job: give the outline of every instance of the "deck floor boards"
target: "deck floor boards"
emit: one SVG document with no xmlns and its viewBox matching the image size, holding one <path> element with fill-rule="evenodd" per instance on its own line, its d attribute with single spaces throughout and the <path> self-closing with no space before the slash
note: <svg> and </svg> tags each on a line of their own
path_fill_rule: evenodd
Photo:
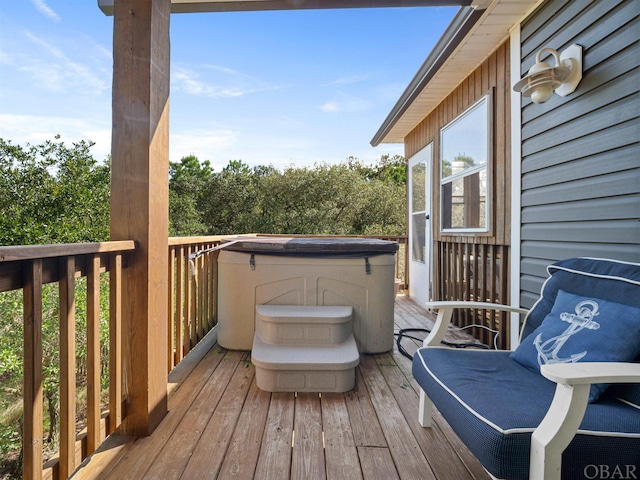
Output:
<svg viewBox="0 0 640 480">
<path fill-rule="evenodd" d="M 363 480 L 384 479 L 488 480 L 489 476 L 435 410 L 433 428 L 424 430 L 417 421 L 419 387 L 412 377 L 410 360 L 399 353 L 395 345 L 392 351 L 377 355 L 363 355 L 356 371 L 356 386 L 352 391 L 341 394 L 266 393 L 256 386 L 254 369 L 248 353 L 228 351 L 219 347 L 214 339 L 204 340 L 196 359 L 187 357 L 181 370 L 178 366 L 170 378 L 169 413 L 151 436 L 138 438 L 113 436 L 75 472 L 74 479 L 250 479 L 294 479 Z M 395 303 L 395 329 L 432 326 L 431 315 L 402 294 Z M 417 340 L 406 338 L 401 343 L 411 355 L 425 334 L 416 334 Z M 450 332 L 447 339 L 455 341 L 469 338 L 458 332 Z"/>
</svg>

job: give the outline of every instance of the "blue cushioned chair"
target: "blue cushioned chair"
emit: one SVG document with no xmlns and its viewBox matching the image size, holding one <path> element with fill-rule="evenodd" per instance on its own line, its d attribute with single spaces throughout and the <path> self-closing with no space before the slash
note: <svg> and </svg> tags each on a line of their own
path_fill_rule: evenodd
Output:
<svg viewBox="0 0 640 480">
<path fill-rule="evenodd" d="M 640 310 L 640 265 L 603 259 L 573 258 L 548 266 L 549 277 L 543 286 L 540 298 L 530 311 L 514 307 L 468 302 L 435 302 L 428 305 L 438 311 L 436 325 L 414 357 L 412 373 L 421 387 L 419 421 L 423 427 L 431 426 L 431 410 L 434 404 L 461 439 L 493 477 L 507 479 L 640 478 Z M 520 345 L 515 352 L 501 351 L 452 349 L 440 346 L 455 308 L 485 308 L 526 314 Z"/>
</svg>

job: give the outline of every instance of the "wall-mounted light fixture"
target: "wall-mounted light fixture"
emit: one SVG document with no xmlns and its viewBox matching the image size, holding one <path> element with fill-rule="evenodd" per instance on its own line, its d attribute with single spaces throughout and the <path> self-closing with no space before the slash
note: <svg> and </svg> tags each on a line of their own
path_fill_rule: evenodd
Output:
<svg viewBox="0 0 640 480">
<path fill-rule="evenodd" d="M 547 102 L 552 96 L 554 91 L 561 96 L 566 96 L 574 91 L 582 78 L 582 47 L 575 44 L 569 47 L 559 55 L 556 50 L 549 48 L 543 48 L 536 55 L 536 62 L 530 69 L 526 76 L 514 85 L 514 90 L 526 97 L 531 97 L 532 101 L 537 104 Z M 554 57 L 556 65 L 552 67 L 546 62 L 541 60 L 543 53 L 549 53 Z"/>
</svg>

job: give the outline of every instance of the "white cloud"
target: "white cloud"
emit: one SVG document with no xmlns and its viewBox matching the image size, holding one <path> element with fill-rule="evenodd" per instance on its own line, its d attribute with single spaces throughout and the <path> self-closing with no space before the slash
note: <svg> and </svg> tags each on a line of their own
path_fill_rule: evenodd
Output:
<svg viewBox="0 0 640 480">
<path fill-rule="evenodd" d="M 356 96 L 340 93 L 337 99 L 330 100 L 321 105 L 320 109 L 326 113 L 348 112 L 349 113 L 365 111 L 371 109 L 371 102 L 362 98 Z"/>
<path fill-rule="evenodd" d="M 52 9 L 46 4 L 45 0 L 31 0 L 31 2 L 38 11 L 52 20 L 58 23 L 61 19 L 60 16 Z"/>
<path fill-rule="evenodd" d="M 179 161 L 182 157 L 189 155 L 194 155 L 201 160 L 210 160 L 214 168 L 219 166 L 215 164 L 222 162 L 221 167 L 226 165 L 228 159 L 221 160 L 222 155 L 236 145 L 240 133 L 231 129 L 193 129 L 186 132 L 181 132 L 171 133 L 169 142 L 170 150 L 170 160 L 175 162 Z M 175 132 L 176 128 L 171 131 Z"/>
<path fill-rule="evenodd" d="M 13 144 L 24 145 L 28 143 L 35 146 L 48 140 L 53 140 L 56 135 L 61 134 L 61 140 L 68 144 L 82 140 L 89 140 L 96 143 L 91 151 L 96 160 L 102 161 L 110 153 L 111 141 L 111 126 L 107 125 L 89 122 L 81 119 L 69 117 L 0 114 L 0 137 L 6 140 L 11 140 Z"/>
<path fill-rule="evenodd" d="M 238 71 L 234 69 L 227 67 L 218 65 L 206 64 L 202 66 L 204 67 L 203 68 L 211 70 L 215 70 L 229 75 L 240 76 L 242 76 L 248 78 L 253 78 Z"/>
<path fill-rule="evenodd" d="M 198 67 L 199 71 L 180 66 L 172 67 L 171 78 L 173 91 L 181 92 L 192 95 L 218 99 L 238 97 L 264 91 L 275 90 L 281 87 L 267 85 L 260 80 L 229 68 L 215 65 L 204 65 Z M 214 78 L 210 78 L 212 71 Z"/>
<path fill-rule="evenodd" d="M 333 113 L 338 112 L 341 110 L 340 106 L 337 101 L 328 101 L 320 107 L 321 110 L 328 113 Z"/>
<path fill-rule="evenodd" d="M 85 92 L 103 92 L 110 88 L 109 78 L 95 74 L 95 69 L 83 63 L 71 59 L 61 50 L 42 38 L 29 31 L 24 31 L 25 36 L 43 51 L 44 55 L 37 56 L 25 53 L 19 58 L 14 59 L 13 65 L 23 71 L 31 74 L 42 88 L 55 92 L 74 90 L 77 94 L 78 88 Z"/>
<path fill-rule="evenodd" d="M 191 95 L 202 96 L 219 99 L 220 98 L 227 98 L 241 96 L 247 93 L 247 92 L 237 87 L 222 87 L 215 85 L 208 84 L 200 80 L 200 74 L 183 68 L 176 68 L 172 73 L 172 82 L 175 89 Z"/>
</svg>

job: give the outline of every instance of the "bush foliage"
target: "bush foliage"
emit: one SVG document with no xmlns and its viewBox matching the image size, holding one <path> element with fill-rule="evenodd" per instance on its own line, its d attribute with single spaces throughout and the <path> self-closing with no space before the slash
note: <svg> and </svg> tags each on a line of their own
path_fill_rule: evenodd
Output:
<svg viewBox="0 0 640 480">
<path fill-rule="evenodd" d="M 399 235 L 405 233 L 406 199 L 406 175 L 403 157 L 383 156 L 374 166 L 367 166 L 353 157 L 337 165 L 320 164 L 313 167 L 288 167 L 280 171 L 271 166 L 251 167 L 239 160 L 232 160 L 219 172 L 213 171 L 208 162 L 200 163 L 196 157 L 190 156 L 170 165 L 170 233 L 176 236 L 254 233 L 289 234 L 378 235 Z"/>
</svg>

